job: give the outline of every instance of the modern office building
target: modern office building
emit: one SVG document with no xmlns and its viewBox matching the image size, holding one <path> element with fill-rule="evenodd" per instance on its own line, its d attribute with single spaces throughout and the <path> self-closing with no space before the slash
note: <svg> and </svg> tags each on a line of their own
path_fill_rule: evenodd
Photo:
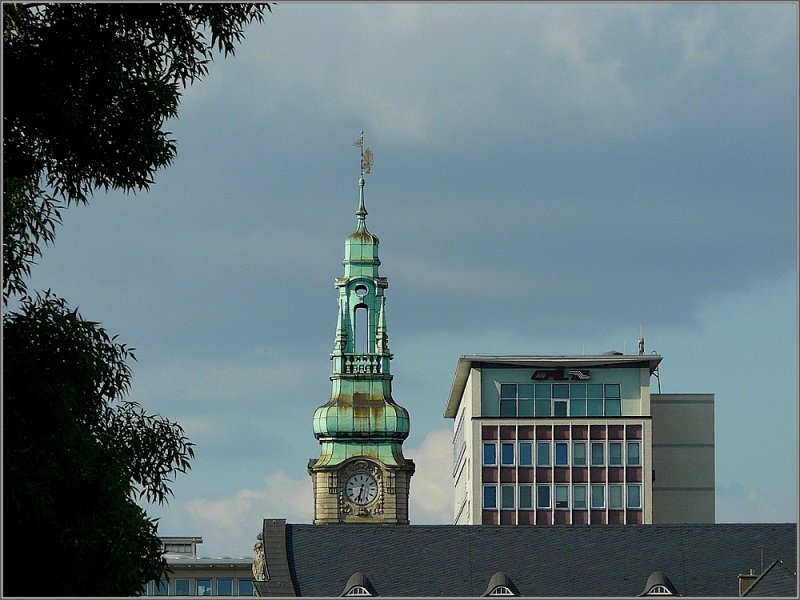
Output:
<svg viewBox="0 0 800 600">
<path fill-rule="evenodd" d="M 197 553 L 197 545 L 203 543 L 202 537 L 160 537 L 169 569 L 169 576 L 158 582 L 149 582 L 145 587 L 142 595 L 151 596 L 254 596 L 253 557 L 245 556 L 239 558 L 223 557 L 219 558 L 199 557 Z"/>
<path fill-rule="evenodd" d="M 593 356 L 462 356 L 459 360 L 444 415 L 454 420 L 453 454 L 454 524 L 512 525 L 714 523 L 714 395 L 651 393 L 651 381 L 663 357 L 645 354 L 641 339 L 639 355 L 626 355 L 616 352 Z"/>
</svg>

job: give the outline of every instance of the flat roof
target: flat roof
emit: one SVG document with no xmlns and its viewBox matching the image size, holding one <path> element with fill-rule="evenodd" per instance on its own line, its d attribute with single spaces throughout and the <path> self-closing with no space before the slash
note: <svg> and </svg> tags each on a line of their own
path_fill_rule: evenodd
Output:
<svg viewBox="0 0 800 600">
<path fill-rule="evenodd" d="M 641 355 L 627 355 L 619 353 L 609 353 L 597 355 L 464 355 L 459 358 L 444 415 L 447 418 L 455 418 L 472 365 L 483 365 L 505 367 L 552 368 L 561 366 L 566 367 L 584 367 L 589 368 L 618 366 L 625 368 L 641 368 L 648 367 L 652 375 L 663 358 L 658 354 Z"/>
</svg>

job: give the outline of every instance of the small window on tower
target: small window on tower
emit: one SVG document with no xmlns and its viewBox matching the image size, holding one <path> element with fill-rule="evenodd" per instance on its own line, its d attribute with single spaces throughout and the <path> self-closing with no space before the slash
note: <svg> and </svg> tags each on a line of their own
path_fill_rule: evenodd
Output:
<svg viewBox="0 0 800 600">
<path fill-rule="evenodd" d="M 355 350 L 357 354 L 364 354 L 369 352 L 369 342 L 368 337 L 369 333 L 368 318 L 368 308 L 364 305 L 358 305 L 355 310 Z"/>
</svg>

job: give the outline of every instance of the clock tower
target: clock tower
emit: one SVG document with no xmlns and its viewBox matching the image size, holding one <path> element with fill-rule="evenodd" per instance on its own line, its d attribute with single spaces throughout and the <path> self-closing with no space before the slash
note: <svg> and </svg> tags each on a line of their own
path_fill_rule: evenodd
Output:
<svg viewBox="0 0 800 600">
<path fill-rule="evenodd" d="M 363 132 L 354 145 L 361 147 L 361 171 L 356 230 L 345 239 L 344 274 L 333 283 L 338 290 L 338 313 L 332 361 L 332 392 L 330 400 L 314 412 L 313 431 L 321 446 L 320 457 L 309 461 L 308 470 L 314 484 L 314 524 L 343 523 L 408 524 L 409 483 L 415 469 L 413 461 L 403 456 L 402 445 L 409 433 L 410 421 L 408 411 L 393 401 L 391 393 L 390 353 L 388 343 L 384 292 L 388 286 L 387 278 L 379 276 L 378 238 L 367 230 L 364 197 L 364 174 L 370 172 L 372 152 L 363 146 Z"/>
</svg>

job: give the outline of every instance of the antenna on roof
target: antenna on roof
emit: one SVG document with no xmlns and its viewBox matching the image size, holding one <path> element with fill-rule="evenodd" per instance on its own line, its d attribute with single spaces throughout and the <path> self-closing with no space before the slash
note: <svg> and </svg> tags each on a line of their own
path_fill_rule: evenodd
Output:
<svg viewBox="0 0 800 600">
<path fill-rule="evenodd" d="M 643 333 L 643 325 L 641 325 L 640 328 L 640 336 L 638 340 L 638 351 L 639 355 L 644 355 L 645 353 L 645 341 Z"/>
</svg>

